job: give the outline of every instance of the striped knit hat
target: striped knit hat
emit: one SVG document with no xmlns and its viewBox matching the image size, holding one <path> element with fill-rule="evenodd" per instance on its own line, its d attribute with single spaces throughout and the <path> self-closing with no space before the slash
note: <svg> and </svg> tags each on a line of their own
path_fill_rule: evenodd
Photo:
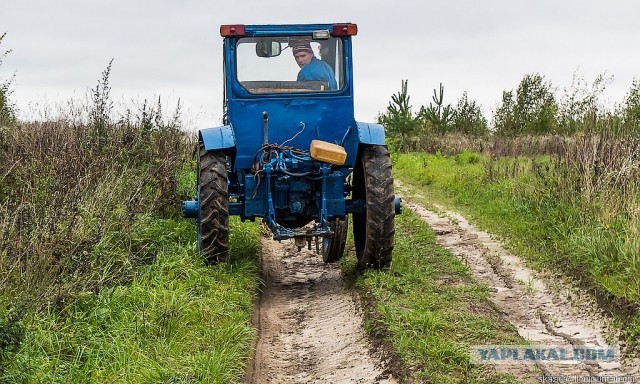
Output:
<svg viewBox="0 0 640 384">
<path fill-rule="evenodd" d="M 294 55 L 300 52 L 305 52 L 313 54 L 313 50 L 312 49 L 309 41 L 301 41 L 294 43 L 292 49 Z"/>
</svg>

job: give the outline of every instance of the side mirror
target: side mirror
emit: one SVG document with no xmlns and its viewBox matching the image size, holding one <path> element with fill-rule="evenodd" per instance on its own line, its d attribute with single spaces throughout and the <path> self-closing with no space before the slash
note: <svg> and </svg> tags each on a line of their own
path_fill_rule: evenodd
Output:
<svg viewBox="0 0 640 384">
<path fill-rule="evenodd" d="M 256 55 L 259 57 L 274 57 L 280 55 L 282 51 L 281 43 L 276 41 L 268 40 L 261 40 L 256 43 Z"/>
</svg>

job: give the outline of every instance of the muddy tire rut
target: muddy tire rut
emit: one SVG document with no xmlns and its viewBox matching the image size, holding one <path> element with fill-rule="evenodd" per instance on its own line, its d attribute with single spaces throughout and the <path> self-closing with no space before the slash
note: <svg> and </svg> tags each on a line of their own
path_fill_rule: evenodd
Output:
<svg viewBox="0 0 640 384">
<path fill-rule="evenodd" d="M 620 357 L 621 349 L 617 344 L 618 336 L 609 326 L 610 320 L 587 295 L 572 287 L 567 281 L 543 275 L 528 268 L 523 260 L 509 252 L 487 233 L 477 229 L 460 215 L 436 206 L 437 212 L 431 211 L 412 201 L 410 196 L 405 206 L 422 218 L 435 231 L 437 243 L 449 250 L 468 266 L 477 281 L 486 284 L 490 290 L 490 299 L 506 320 L 516 328 L 519 335 L 533 345 L 545 347 L 586 348 L 615 347 Z M 540 364 L 536 367 L 522 363 L 496 365 L 497 370 L 513 373 L 517 377 L 535 377 L 535 368 L 549 375 L 574 375 L 582 377 L 638 375 L 639 362 L 637 358 L 629 358 L 622 362 L 579 362 L 571 364 Z M 398 184 L 403 193 L 408 191 Z"/>
<path fill-rule="evenodd" d="M 262 276 L 264 284 L 260 299 L 256 322 L 259 328 L 259 335 L 252 367 L 246 381 L 250 383 L 397 383 L 389 373 L 379 355 L 375 353 L 364 329 L 362 315 L 358 310 L 351 292 L 346 289 L 341 272 L 336 265 L 323 263 L 320 256 L 306 250 L 298 251 L 295 245 L 285 240 L 281 243 L 263 238 L 262 243 Z"/>
</svg>

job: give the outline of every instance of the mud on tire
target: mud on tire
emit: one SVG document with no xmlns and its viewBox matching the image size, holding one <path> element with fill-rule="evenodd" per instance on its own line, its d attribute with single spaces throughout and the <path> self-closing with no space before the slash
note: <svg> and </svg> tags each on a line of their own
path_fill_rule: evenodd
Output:
<svg viewBox="0 0 640 384">
<path fill-rule="evenodd" d="M 394 244 L 395 224 L 395 215 L 392 167 L 388 150 L 383 146 L 368 146 L 363 148 L 357 165 L 354 171 L 352 196 L 354 200 L 366 200 L 366 207 L 364 213 L 353 213 L 353 225 L 354 239 L 359 268 L 381 268 L 388 267 L 391 263 Z"/>
<path fill-rule="evenodd" d="M 229 208 L 227 176 L 227 163 L 225 154 L 218 151 L 207 151 L 200 143 L 198 163 L 198 197 L 200 209 L 198 223 L 198 249 L 206 264 L 215 264 L 221 261 L 226 261 L 228 257 L 229 228 Z"/>
</svg>

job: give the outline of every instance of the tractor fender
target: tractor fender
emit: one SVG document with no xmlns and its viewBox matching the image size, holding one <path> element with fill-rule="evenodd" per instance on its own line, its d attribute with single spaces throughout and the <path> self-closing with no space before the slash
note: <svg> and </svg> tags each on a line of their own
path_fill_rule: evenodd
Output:
<svg viewBox="0 0 640 384">
<path fill-rule="evenodd" d="M 199 139 L 203 144 L 206 150 L 232 149 L 236 146 L 235 136 L 231 125 L 227 125 L 218 127 L 199 129 Z"/>
<path fill-rule="evenodd" d="M 384 127 L 379 124 L 369 123 L 365 123 L 357 122 L 357 129 L 359 142 L 360 144 L 381 145 L 385 145 L 385 136 Z"/>
</svg>

